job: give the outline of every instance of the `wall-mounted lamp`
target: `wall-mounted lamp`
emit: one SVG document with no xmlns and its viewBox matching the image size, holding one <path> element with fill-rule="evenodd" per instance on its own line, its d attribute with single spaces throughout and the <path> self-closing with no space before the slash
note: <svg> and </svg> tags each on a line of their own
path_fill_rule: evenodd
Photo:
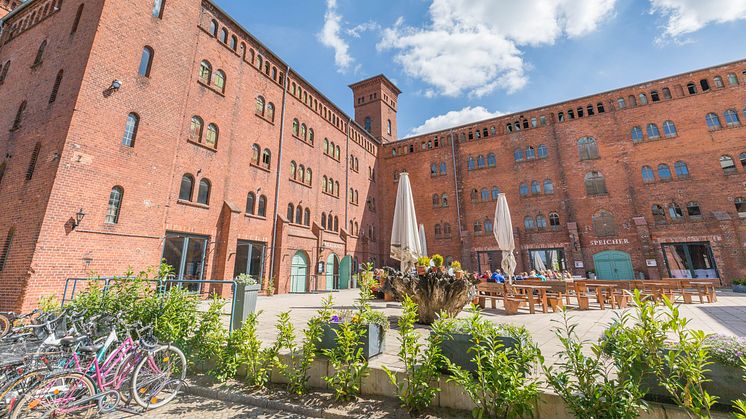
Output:
<svg viewBox="0 0 746 419">
<path fill-rule="evenodd" d="M 82 207 L 75 215 L 75 219 L 72 226 L 73 229 L 77 228 L 80 224 L 86 215 Z"/>
</svg>

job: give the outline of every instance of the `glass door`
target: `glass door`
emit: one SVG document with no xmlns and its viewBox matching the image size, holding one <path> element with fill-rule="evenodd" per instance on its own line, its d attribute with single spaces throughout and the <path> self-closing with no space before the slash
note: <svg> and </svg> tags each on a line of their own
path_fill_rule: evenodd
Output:
<svg viewBox="0 0 746 419">
<path fill-rule="evenodd" d="M 260 285 L 262 282 L 264 265 L 265 259 L 266 243 L 239 240 L 237 245 L 234 268 L 234 278 L 243 273 L 251 275 Z"/>
<path fill-rule="evenodd" d="M 176 233 L 167 233 L 164 245 L 163 258 L 167 264 L 171 265 L 174 269 L 177 280 L 193 280 L 200 281 L 204 279 L 204 272 L 205 258 L 208 238 L 201 236 L 194 236 Z M 198 283 L 185 283 L 185 287 L 191 291 L 197 292 L 201 289 Z"/>
</svg>

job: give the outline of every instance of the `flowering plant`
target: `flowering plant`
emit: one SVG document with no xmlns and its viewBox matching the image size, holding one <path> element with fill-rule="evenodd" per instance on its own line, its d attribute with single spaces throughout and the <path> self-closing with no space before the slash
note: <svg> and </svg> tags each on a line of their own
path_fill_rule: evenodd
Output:
<svg viewBox="0 0 746 419">
<path fill-rule="evenodd" d="M 738 368 L 742 365 L 742 360 L 746 359 L 746 337 L 741 337 L 721 335 L 711 335 L 706 338 L 705 343 L 709 348 L 709 353 L 713 361 L 716 361 L 726 366 Z"/>
</svg>

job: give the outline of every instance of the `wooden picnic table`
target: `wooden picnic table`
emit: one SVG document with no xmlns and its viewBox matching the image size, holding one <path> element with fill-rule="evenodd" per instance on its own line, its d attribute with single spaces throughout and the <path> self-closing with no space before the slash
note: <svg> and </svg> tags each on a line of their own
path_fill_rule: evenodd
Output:
<svg viewBox="0 0 746 419">
<path fill-rule="evenodd" d="M 703 296 L 707 297 L 708 303 L 713 303 L 717 301 L 715 290 L 715 285 L 711 282 L 688 281 L 688 285 L 697 289 L 698 295 L 699 295 L 700 303 L 703 303 Z"/>
<path fill-rule="evenodd" d="M 594 288 L 599 305 L 600 309 L 604 310 L 606 300 L 608 299 L 612 309 L 616 308 L 615 300 L 613 294 L 613 290 L 619 286 L 616 284 L 609 284 L 593 282 L 585 284 L 589 288 Z"/>
<path fill-rule="evenodd" d="M 529 310 L 531 314 L 535 314 L 535 307 L 534 307 L 537 302 L 534 298 L 534 291 L 538 291 L 538 303 L 542 304 L 542 309 L 545 314 L 548 310 L 547 295 L 547 291 L 552 289 L 552 286 L 536 285 L 526 285 L 514 284 L 512 287 L 517 290 L 518 290 L 527 296 L 529 306 Z"/>
<path fill-rule="evenodd" d="M 675 301 L 674 290 L 682 290 L 681 283 L 677 281 L 643 281 L 642 284 L 645 291 L 651 294 L 654 300 L 659 300 L 665 295 L 671 302 Z"/>
</svg>

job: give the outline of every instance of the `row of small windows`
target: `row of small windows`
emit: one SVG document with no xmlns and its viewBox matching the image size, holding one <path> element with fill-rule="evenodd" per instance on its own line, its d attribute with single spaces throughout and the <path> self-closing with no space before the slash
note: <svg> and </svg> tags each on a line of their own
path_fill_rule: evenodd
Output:
<svg viewBox="0 0 746 419">
<path fill-rule="evenodd" d="M 524 226 L 526 230 L 547 230 L 547 220 L 544 215 L 540 214 L 535 217 L 527 216 L 524 219 Z M 560 225 L 560 218 L 557 212 L 550 212 L 549 215 L 549 227 L 553 230 L 559 229 Z"/>
<path fill-rule="evenodd" d="M 204 120 L 198 116 L 193 116 L 191 120 L 190 131 L 190 140 L 202 144 L 214 149 L 217 148 L 219 132 L 217 125 L 213 123 L 208 123 L 206 133 L 204 131 Z"/>
<path fill-rule="evenodd" d="M 255 215 L 261 217 L 266 217 L 267 199 L 265 195 L 259 195 L 258 201 L 255 192 L 250 192 L 247 194 L 246 209 L 246 214 Z"/>
<path fill-rule="evenodd" d="M 179 194 L 179 200 L 190 202 L 192 202 L 195 182 L 194 176 L 188 173 L 182 176 Z M 197 204 L 209 205 L 210 194 L 211 190 L 211 183 L 207 178 L 202 178 L 199 182 L 198 190 L 196 200 Z"/>
<path fill-rule="evenodd" d="M 481 202 L 496 201 L 498 198 L 500 191 L 497 186 L 493 186 L 491 190 L 487 188 L 482 188 L 479 192 L 476 188 L 471 190 L 470 196 L 471 202 L 474 203 L 481 201 Z"/>
<path fill-rule="evenodd" d="M 528 146 L 525 151 L 525 155 L 523 149 L 518 149 L 514 150 L 514 159 L 516 162 L 533 160 L 537 158 L 543 159 L 548 157 L 548 150 L 545 144 L 540 144 L 536 149 L 532 146 Z"/>
<path fill-rule="evenodd" d="M 322 229 L 338 232 L 339 230 L 339 221 L 337 216 L 332 216 L 331 211 L 328 216 L 325 212 L 322 212 L 321 219 L 321 225 Z"/>
<path fill-rule="evenodd" d="M 356 172 L 359 172 L 359 162 L 358 158 L 351 154 L 350 153 L 349 160 L 349 165 L 350 169 Z M 369 175 L 373 174 L 370 170 L 370 166 L 369 168 Z"/>
<path fill-rule="evenodd" d="M 8 29 L 3 31 L 3 43 L 6 43 L 45 19 L 50 16 L 55 12 L 59 11 L 62 5 L 62 0 L 53 0 L 45 3 L 43 7 L 42 7 L 40 2 L 36 10 L 26 14 L 26 17 L 19 22 L 15 23 Z M 11 2 L 7 1 L 3 1 L 7 7 L 10 2 L 10 8 L 11 10 L 21 3 L 16 1 Z"/>
<path fill-rule="evenodd" d="M 487 233 L 491 233 L 493 230 L 493 225 L 491 220 L 486 218 L 483 222 L 479 220 L 476 220 L 473 224 L 473 230 L 475 234 L 481 234 L 482 232 Z"/>
<path fill-rule="evenodd" d="M 287 218 L 289 222 L 294 224 L 301 225 L 310 226 L 310 220 L 311 214 L 309 208 L 303 208 L 299 203 L 296 207 L 290 202 L 287 209 Z"/>
<path fill-rule="evenodd" d="M 349 200 L 351 204 L 358 205 L 359 203 L 359 191 L 355 189 L 351 188 L 350 187 L 349 194 Z"/>
<path fill-rule="evenodd" d="M 571 109 L 567 110 L 567 118 L 571 120 L 575 119 L 577 110 L 577 117 L 580 118 L 584 116 L 584 109 L 582 106 L 575 110 Z M 589 104 L 585 109 L 589 117 L 595 114 L 593 105 Z M 604 113 L 605 109 L 603 103 L 599 102 L 596 107 L 598 114 Z M 565 121 L 565 114 L 562 112 L 558 112 L 558 121 L 561 122 Z"/>
<path fill-rule="evenodd" d="M 323 192 L 336 197 L 339 197 L 339 182 L 330 177 L 324 176 L 322 178 L 322 192 Z"/>
<path fill-rule="evenodd" d="M 423 150 L 435 148 L 439 148 L 440 144 L 440 140 L 436 135 L 434 139 L 434 140 L 423 141 L 421 144 L 421 149 Z"/>
<path fill-rule="evenodd" d="M 314 142 L 314 129 L 308 129 L 305 123 L 300 123 L 298 119 L 293 119 L 292 126 L 292 135 L 312 145 Z"/>
<path fill-rule="evenodd" d="M 326 137 L 323 144 L 323 153 L 328 156 L 338 161 L 340 160 L 341 153 L 341 149 L 339 145 L 336 145 L 333 141 L 329 141 Z"/>
<path fill-rule="evenodd" d="M 731 128 L 740 126 L 741 125 L 738 113 L 735 109 L 727 109 L 724 114 L 726 126 Z M 713 130 L 718 130 L 722 128 L 721 122 L 719 116 L 715 113 L 708 113 L 705 118 L 708 129 Z M 744 118 L 746 118 L 746 108 L 744 108 L 743 111 Z"/>
<path fill-rule="evenodd" d="M 732 174 L 737 173 L 736 165 L 733 158 L 729 155 L 722 155 L 719 160 L 721 168 L 725 174 Z M 738 156 L 741 165 L 743 169 L 746 169 L 746 152 L 741 152 Z"/>
<path fill-rule="evenodd" d="M 448 207 L 448 196 L 445 192 L 441 195 L 437 194 L 433 194 L 432 197 L 432 204 L 433 208 L 443 207 L 444 208 Z"/>
<path fill-rule="evenodd" d="M 672 221 L 683 221 L 685 217 L 684 212 L 677 202 L 670 202 L 667 207 L 669 216 Z M 696 220 L 702 219 L 702 213 L 698 202 L 691 201 L 686 204 L 686 214 L 689 219 Z M 653 219 L 656 224 L 663 224 L 667 222 L 666 211 L 660 204 L 654 204 L 651 208 Z"/>
<path fill-rule="evenodd" d="M 445 162 L 440 162 L 439 164 L 435 163 L 431 163 L 430 174 L 432 176 L 442 176 L 447 174 L 447 167 Z"/>
<path fill-rule="evenodd" d="M 357 221 L 350 220 L 349 223 L 349 233 L 354 236 L 357 236 L 359 233 L 359 225 Z"/>
<path fill-rule="evenodd" d="M 669 165 L 662 163 L 657 166 L 657 176 L 660 181 L 668 181 L 672 180 L 672 175 Z M 689 172 L 687 164 L 681 160 L 674 163 L 674 170 L 677 178 L 684 179 L 689 177 Z M 651 183 L 656 181 L 655 172 L 650 166 L 644 165 L 641 170 L 643 183 Z"/>
<path fill-rule="evenodd" d="M 542 184 L 538 181 L 534 180 L 530 182 L 530 195 L 538 195 L 542 193 Z M 547 179 L 543 181 L 543 189 L 545 195 L 550 195 L 554 193 L 554 188 L 553 183 L 551 179 Z M 529 184 L 523 181 L 519 186 L 519 196 L 524 197 L 529 196 Z M 493 200 L 497 199 L 493 189 Z"/>
<path fill-rule="evenodd" d="M 675 123 L 667 119 L 663 124 L 663 133 L 666 138 L 673 138 L 678 135 Z M 649 140 L 653 140 L 661 138 L 661 134 L 658 126 L 654 123 L 648 123 L 646 127 L 647 139 Z M 645 139 L 642 128 L 639 126 L 634 126 L 631 131 L 631 138 L 634 144 L 641 142 Z"/>
<path fill-rule="evenodd" d="M 251 164 L 262 168 L 269 171 L 271 164 L 271 151 L 267 148 L 262 149 L 258 144 L 252 144 L 252 151 Z"/>
<path fill-rule="evenodd" d="M 213 73 L 212 66 L 209 61 L 203 60 L 200 65 L 199 78 L 200 82 L 208 86 L 212 86 L 221 93 L 225 93 L 226 77 L 225 72 L 219 69 Z"/>
<path fill-rule="evenodd" d="M 290 178 L 295 181 L 304 184 L 308 186 L 312 186 L 312 168 L 307 168 L 302 164 L 298 165 L 295 161 L 291 161 L 290 166 Z"/>
<path fill-rule="evenodd" d="M 451 236 L 451 227 L 449 223 L 444 223 L 441 228 L 441 224 L 435 224 L 434 229 L 434 234 L 436 239 L 439 238 L 450 238 Z"/>
<path fill-rule="evenodd" d="M 486 160 L 484 155 L 478 155 L 475 160 L 473 156 L 469 156 L 467 162 L 467 166 L 468 170 L 482 169 L 486 167 L 490 167 L 491 168 L 496 166 L 496 157 L 494 153 L 488 153 Z"/>
<path fill-rule="evenodd" d="M 524 118 L 520 121 L 516 121 L 512 123 L 506 123 L 506 132 L 520 131 L 522 126 L 523 129 L 535 128 L 539 126 L 547 126 L 547 121 L 546 116 L 540 116 L 539 118 L 533 117 L 530 118 L 530 126 L 529 124 L 529 120 Z M 495 135 L 496 131 L 494 125 L 491 130 L 492 135 Z M 484 137 L 487 137 L 487 131 L 485 127 L 484 131 Z M 589 105 L 589 109 L 592 109 L 591 105 Z M 477 138 L 479 138 L 477 130 Z"/>
<path fill-rule="evenodd" d="M 267 103 L 264 97 L 260 95 L 256 99 L 255 110 L 255 114 L 262 117 L 270 122 L 274 122 L 275 110 L 275 105 L 271 102 Z"/>
<path fill-rule="evenodd" d="M 10 130 L 13 131 L 20 129 L 22 125 L 26 110 L 27 106 L 27 101 L 23 100 L 20 104 L 12 124 Z M 48 100 L 48 104 L 51 104 L 55 102 L 58 96 L 64 73 L 64 70 L 59 70 L 56 77 Z"/>
</svg>

